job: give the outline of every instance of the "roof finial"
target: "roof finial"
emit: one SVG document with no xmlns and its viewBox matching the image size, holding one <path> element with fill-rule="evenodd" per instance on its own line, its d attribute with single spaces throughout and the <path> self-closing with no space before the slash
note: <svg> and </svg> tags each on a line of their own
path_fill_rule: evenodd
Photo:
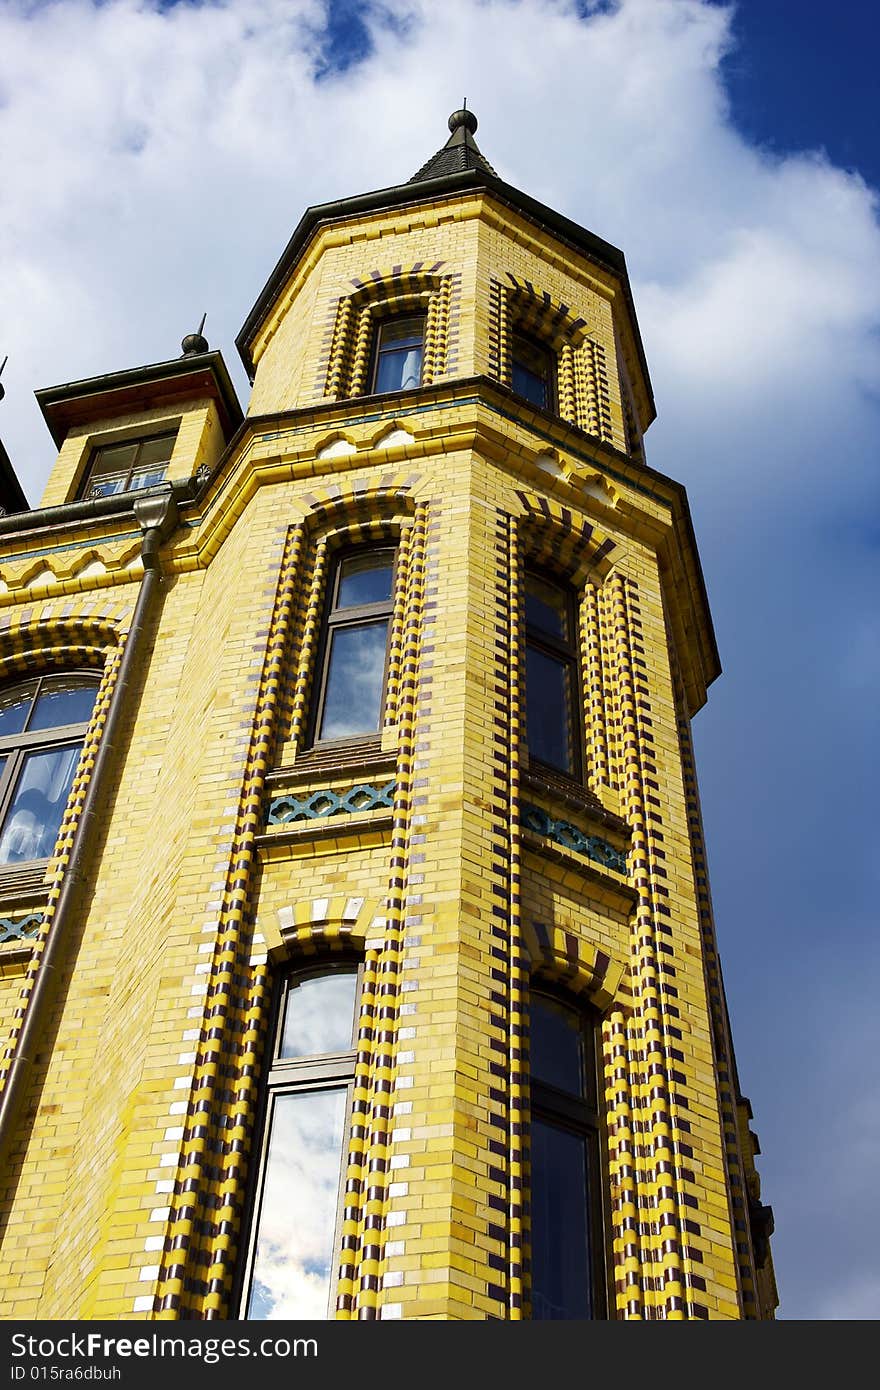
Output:
<svg viewBox="0 0 880 1390">
<path fill-rule="evenodd" d="M 2 376 L 3 371 L 8 361 L 8 353 L 4 358 L 2 363 L 0 363 L 0 376 Z M 0 382 L 0 401 L 5 397 L 5 389 Z"/>
<path fill-rule="evenodd" d="M 453 112 L 449 117 L 448 124 L 450 131 L 454 133 L 458 129 L 463 126 L 472 135 L 476 132 L 478 125 L 477 119 L 473 112 L 468 110 L 465 102 L 462 108 Z"/>
<path fill-rule="evenodd" d="M 208 313 L 204 312 L 197 332 L 186 335 L 181 343 L 183 356 L 195 356 L 209 351 L 209 344 L 202 334 Z"/>
</svg>

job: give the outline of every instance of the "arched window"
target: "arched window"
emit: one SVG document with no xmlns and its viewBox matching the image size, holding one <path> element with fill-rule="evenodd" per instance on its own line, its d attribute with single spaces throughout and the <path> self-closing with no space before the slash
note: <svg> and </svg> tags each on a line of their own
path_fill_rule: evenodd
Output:
<svg viewBox="0 0 880 1390">
<path fill-rule="evenodd" d="M 0 690 L 0 867 L 50 859 L 53 853 L 97 693 L 98 679 L 91 673 L 76 672 L 43 675 Z"/>
<path fill-rule="evenodd" d="M 565 1320 L 603 1317 L 605 1308 L 598 1099 L 594 1024 L 589 1014 L 554 997 L 533 991 L 530 1003 L 530 1054 L 531 1137 L 530 1160 L 531 1315 L 534 1320 Z"/>
<path fill-rule="evenodd" d="M 525 578 L 526 667 L 525 692 L 527 744 L 531 758 L 573 778 L 580 777 L 581 757 L 579 732 L 580 692 L 576 608 L 572 591 L 545 575 L 527 571 Z"/>
<path fill-rule="evenodd" d="M 313 741 L 319 743 L 379 734 L 383 713 L 388 639 L 393 601 L 395 551 L 391 548 L 373 548 L 344 552 L 336 560 L 329 585 L 318 665 L 312 721 Z"/>
<path fill-rule="evenodd" d="M 245 1254 L 241 1317 L 248 1320 L 332 1317 L 339 1242 L 338 1233 L 343 1153 L 346 1149 L 355 1061 L 355 1044 L 361 975 L 356 962 L 341 962 L 294 974 L 283 980 L 268 1057 L 261 1131 L 256 1140 L 251 1226 Z"/>
</svg>

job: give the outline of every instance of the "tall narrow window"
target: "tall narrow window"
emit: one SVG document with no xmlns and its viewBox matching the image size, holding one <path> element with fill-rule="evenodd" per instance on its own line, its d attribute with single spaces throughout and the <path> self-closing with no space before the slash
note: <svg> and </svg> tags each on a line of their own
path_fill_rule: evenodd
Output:
<svg viewBox="0 0 880 1390">
<path fill-rule="evenodd" d="M 534 1320 L 563 1320 L 597 1318 L 604 1315 L 598 1118 L 594 1034 L 586 1014 L 548 996 L 532 993 L 530 1011 L 531 1158 L 530 1163 L 531 1253 L 531 1315 Z"/>
<path fill-rule="evenodd" d="M 525 580 L 526 650 L 526 719 L 528 748 L 531 757 L 573 777 L 579 776 L 579 745 L 576 716 L 579 700 L 575 607 L 569 590 L 537 574 L 527 573 Z"/>
<path fill-rule="evenodd" d="M 514 334 L 511 349 L 511 387 L 518 395 L 547 410 L 554 410 L 556 406 L 556 392 L 555 388 L 556 362 L 554 354 L 541 344 L 523 334 Z"/>
<path fill-rule="evenodd" d="M 355 1039 L 360 976 L 357 965 L 344 963 L 289 977 L 283 985 L 269 1061 L 263 1129 L 257 1164 L 252 1226 L 247 1247 L 241 1316 L 247 1320 L 321 1318 L 331 1317 L 337 1256 L 342 1156 L 345 1147 L 355 1063 Z"/>
<path fill-rule="evenodd" d="M 176 431 L 147 438 L 120 442 L 98 447 L 94 451 L 79 494 L 85 498 L 103 496 L 149 487 L 164 479 L 176 439 Z"/>
<path fill-rule="evenodd" d="M 97 677 L 84 673 L 46 675 L 0 690 L 0 867 L 49 859 L 59 832 L 97 692 Z"/>
<path fill-rule="evenodd" d="M 314 723 L 315 739 L 320 742 L 378 733 L 383 711 L 386 658 L 393 592 L 394 550 L 355 551 L 339 558 L 333 571 L 326 617 Z"/>
<path fill-rule="evenodd" d="M 383 393 L 417 387 L 421 384 L 425 320 L 422 316 L 388 318 L 377 325 L 371 388 L 373 393 Z"/>
</svg>

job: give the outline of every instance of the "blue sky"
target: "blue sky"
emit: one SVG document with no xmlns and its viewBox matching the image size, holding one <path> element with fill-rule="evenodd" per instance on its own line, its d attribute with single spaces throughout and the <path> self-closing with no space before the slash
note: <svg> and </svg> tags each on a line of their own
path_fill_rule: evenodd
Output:
<svg viewBox="0 0 880 1390">
<path fill-rule="evenodd" d="M 776 1210 L 774 1253 L 785 1318 L 880 1317 L 876 1183 L 880 1137 L 876 833 L 878 640 L 878 430 L 880 410 L 879 158 L 873 104 L 878 23 L 873 6 L 800 0 L 624 0 L 620 5 L 557 0 L 386 0 L 380 5 L 302 0 L 163 5 L 145 0 L 60 0 L 53 4 L 8 0 L 0 9 L 0 245 L 0 356 L 9 351 L 0 432 L 33 500 L 52 463 L 52 446 L 32 399 L 34 388 L 172 356 L 207 308 L 207 334 L 235 369 L 234 336 L 305 205 L 406 179 L 444 139 L 446 116 L 465 94 L 480 118 L 479 144 L 503 176 L 626 250 L 660 416 L 646 438 L 648 463 L 687 484 L 724 668 L 694 724 L 714 900 L 742 1086 L 754 1105 L 765 1197 Z"/>
</svg>

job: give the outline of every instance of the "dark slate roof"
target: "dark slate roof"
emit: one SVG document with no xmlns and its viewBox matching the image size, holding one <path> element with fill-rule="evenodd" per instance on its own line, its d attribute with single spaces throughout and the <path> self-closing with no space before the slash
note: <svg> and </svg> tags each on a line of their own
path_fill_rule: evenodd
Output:
<svg viewBox="0 0 880 1390">
<path fill-rule="evenodd" d="M 29 504 L 14 470 L 5 448 L 0 440 L 0 515 L 18 513 L 29 509 Z"/>
<path fill-rule="evenodd" d="M 448 123 L 451 134 L 445 145 L 425 164 L 417 172 L 407 183 L 411 184 L 471 169 L 480 169 L 496 177 L 497 173 L 480 151 L 473 137 L 477 127 L 477 117 L 471 112 L 463 109 L 451 113 Z"/>
</svg>

